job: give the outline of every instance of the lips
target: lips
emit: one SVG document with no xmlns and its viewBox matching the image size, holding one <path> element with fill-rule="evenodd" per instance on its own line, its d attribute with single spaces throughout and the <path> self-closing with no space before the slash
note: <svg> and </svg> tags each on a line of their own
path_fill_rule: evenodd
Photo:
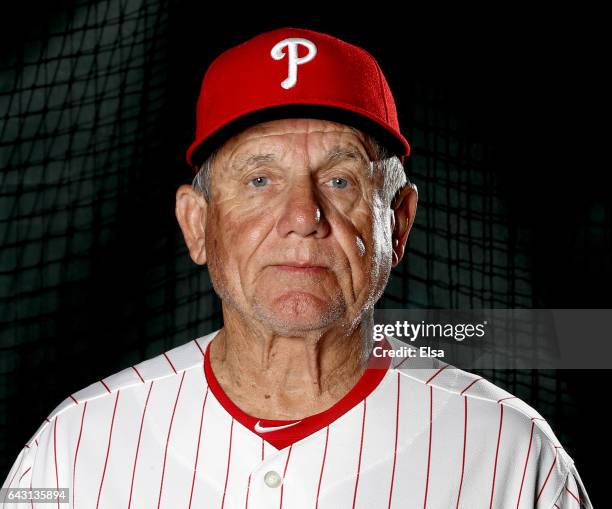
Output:
<svg viewBox="0 0 612 509">
<path fill-rule="evenodd" d="M 272 265 L 275 269 L 284 272 L 288 273 L 303 274 L 320 274 L 325 272 L 329 269 L 325 266 L 319 265 L 307 262 L 286 262 L 284 263 L 276 264 Z"/>
</svg>

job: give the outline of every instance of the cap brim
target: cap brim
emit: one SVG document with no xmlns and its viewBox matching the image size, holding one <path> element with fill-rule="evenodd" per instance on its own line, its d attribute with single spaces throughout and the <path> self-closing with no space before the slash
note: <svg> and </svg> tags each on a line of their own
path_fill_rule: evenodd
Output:
<svg viewBox="0 0 612 509">
<path fill-rule="evenodd" d="M 268 107 L 247 113 L 227 122 L 220 128 L 209 136 L 201 143 L 196 142 L 189 148 L 187 157 L 190 164 L 195 168 L 199 167 L 212 152 L 233 136 L 247 128 L 258 123 L 286 118 L 313 118 L 341 123 L 354 127 L 372 136 L 389 150 L 403 160 L 411 151 L 407 141 L 398 133 L 376 121 L 362 114 L 335 106 L 304 104 L 290 104 L 286 105 Z"/>
</svg>

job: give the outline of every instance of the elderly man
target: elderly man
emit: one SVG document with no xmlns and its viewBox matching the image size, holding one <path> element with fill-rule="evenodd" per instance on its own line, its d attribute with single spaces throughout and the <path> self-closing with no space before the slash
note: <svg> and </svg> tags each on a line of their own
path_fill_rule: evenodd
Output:
<svg viewBox="0 0 612 509">
<path fill-rule="evenodd" d="M 26 444 L 4 484 L 9 488 L 69 488 L 70 507 L 335 508 L 565 508 L 592 507 L 573 463 L 541 416 L 523 402 L 481 378 L 434 360 L 392 357 L 399 344 L 393 337 L 383 340 L 382 356 L 372 354 L 373 307 L 385 288 L 392 267 L 399 264 L 416 211 L 417 190 L 404 176 L 402 161 L 410 149 L 399 130 L 393 97 L 375 59 L 363 50 L 332 37 L 307 30 L 288 28 L 262 34 L 218 56 L 205 76 L 198 106 L 198 128 L 187 158 L 198 170 L 194 185 L 182 185 L 176 193 L 176 215 L 193 262 L 208 267 L 215 290 L 223 301 L 223 328 L 100 381 L 66 399 Z"/>
</svg>

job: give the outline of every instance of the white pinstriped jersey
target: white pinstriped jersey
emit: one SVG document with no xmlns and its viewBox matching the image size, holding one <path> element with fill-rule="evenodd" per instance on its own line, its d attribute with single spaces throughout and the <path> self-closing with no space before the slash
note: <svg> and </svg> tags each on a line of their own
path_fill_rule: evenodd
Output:
<svg viewBox="0 0 612 509">
<path fill-rule="evenodd" d="M 341 509 L 345 508 L 504 509 L 575 509 L 592 507 L 572 460 L 541 416 L 524 402 L 478 376 L 432 360 L 429 368 L 386 369 L 366 383 L 360 381 L 362 394 L 355 390 L 304 428 L 303 422 L 262 421 L 264 428 L 281 425 L 284 429 L 257 433 L 251 425 L 258 420 L 245 415 L 226 398 L 204 360 L 216 331 L 102 380 L 70 396 L 53 411 L 20 452 L 3 487 L 69 487 L 71 508 L 160 508 Z"/>
</svg>

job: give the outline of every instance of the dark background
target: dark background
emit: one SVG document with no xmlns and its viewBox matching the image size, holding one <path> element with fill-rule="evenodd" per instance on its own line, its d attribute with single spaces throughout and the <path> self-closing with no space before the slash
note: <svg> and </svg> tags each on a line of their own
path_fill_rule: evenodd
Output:
<svg viewBox="0 0 612 509">
<path fill-rule="evenodd" d="M 505 11 L 425 11 L 416 4 L 376 4 L 363 11 L 347 4 L 332 15 L 330 5 L 294 4 L 247 10 L 234 4 L 211 11 L 205 2 L 113 0 L 96 2 L 13 2 L 0 18 L 0 318 L 0 477 L 4 478 L 17 453 L 52 409 L 71 393 L 129 365 L 217 329 L 221 324 L 219 301 L 212 292 L 206 271 L 191 264 L 173 214 L 175 188 L 193 177 L 183 158 L 193 132 L 195 103 L 205 68 L 219 52 L 269 28 L 296 26 L 328 32 L 367 49 L 377 58 L 396 97 L 402 129 L 414 149 L 405 169 L 419 188 L 419 209 L 404 261 L 395 269 L 381 307 L 500 308 L 611 308 L 611 202 L 603 123 L 603 37 L 597 12 L 535 10 L 514 4 Z M 609 453 L 604 412 L 610 370 L 496 371 L 482 374 L 534 406 L 547 420 L 574 460 L 594 504 L 603 503 L 605 481 L 599 458 Z"/>
</svg>

